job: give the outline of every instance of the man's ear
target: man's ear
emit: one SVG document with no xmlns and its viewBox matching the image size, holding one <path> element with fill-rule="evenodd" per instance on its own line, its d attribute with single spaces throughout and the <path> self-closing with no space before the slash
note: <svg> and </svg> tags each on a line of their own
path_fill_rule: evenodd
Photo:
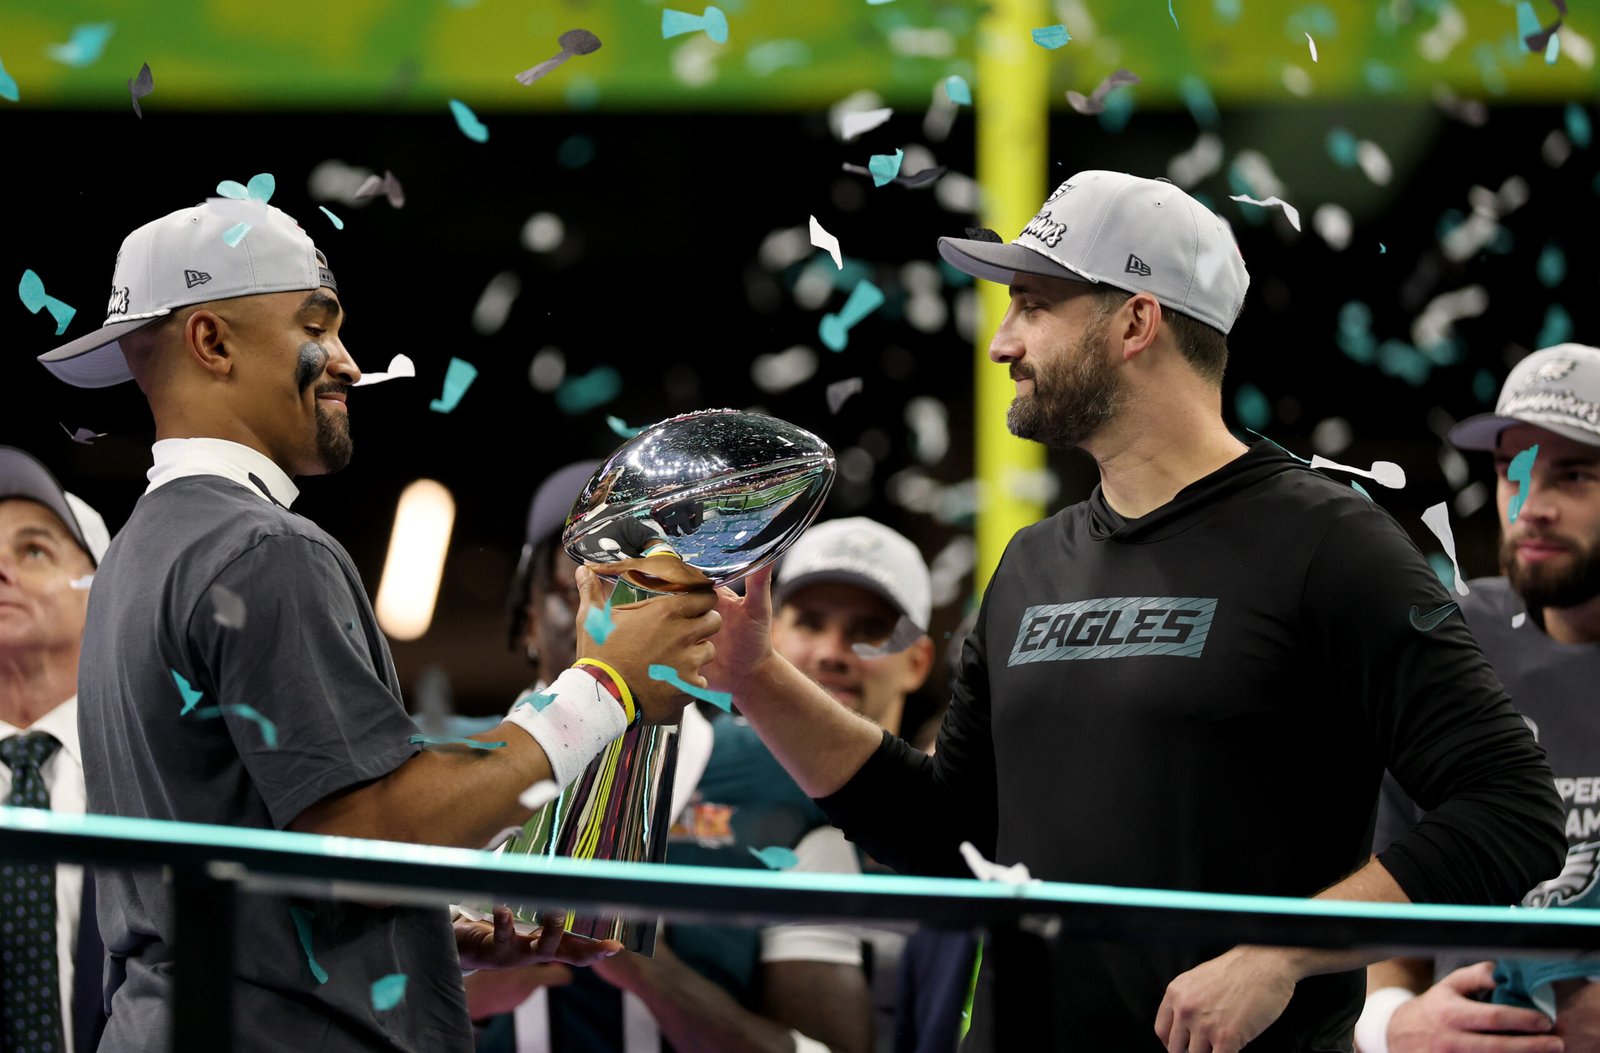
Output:
<svg viewBox="0 0 1600 1053">
<path fill-rule="evenodd" d="M 1122 356 L 1125 361 L 1144 351 L 1154 343 L 1161 325 L 1163 309 L 1158 301 L 1148 293 L 1138 293 L 1126 300 L 1120 312 L 1125 321 L 1119 334 Z"/>
<path fill-rule="evenodd" d="M 226 321 L 208 309 L 203 308 L 193 311 L 185 321 L 183 333 L 185 353 L 196 361 L 208 372 L 220 377 L 230 374 L 234 363 L 234 358 L 227 342 L 232 338 Z"/>
<path fill-rule="evenodd" d="M 907 679 L 904 692 L 908 694 L 922 688 L 927 680 L 933 665 L 934 649 L 930 636 L 923 635 L 906 650 L 907 662 Z"/>
</svg>

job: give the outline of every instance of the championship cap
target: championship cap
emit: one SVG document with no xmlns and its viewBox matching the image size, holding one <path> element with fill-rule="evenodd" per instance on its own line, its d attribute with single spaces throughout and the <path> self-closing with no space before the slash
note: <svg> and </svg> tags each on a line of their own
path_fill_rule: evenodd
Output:
<svg viewBox="0 0 1600 1053">
<path fill-rule="evenodd" d="M 1244 262 L 1228 225 L 1189 194 L 1170 182 L 1116 172 L 1091 170 L 1078 173 L 1056 188 L 1011 244 L 970 239 L 939 238 L 940 256 L 957 269 L 983 279 L 1009 285 L 1017 272 L 1106 285 L 1131 292 L 1148 292 L 1165 307 L 1228 333 L 1241 310 L 1249 279 Z"/>
<path fill-rule="evenodd" d="M 176 307 L 256 294 L 337 287 L 325 258 L 295 221 L 279 209 L 258 201 L 214 198 L 198 205 L 181 209 L 140 227 L 125 238 L 117 257 L 106 318 L 100 328 L 37 357 L 55 376 L 76 387 L 93 388 L 110 386 L 133 378 L 118 341 L 124 336 L 169 315 Z M 241 224 L 249 224 L 242 237 L 230 233 Z M 238 238 L 231 246 L 224 235 Z"/>
<path fill-rule="evenodd" d="M 1600 446 L 1600 349 L 1566 342 L 1534 352 L 1523 359 L 1511 371 L 1500 392 L 1494 412 L 1467 418 L 1450 429 L 1447 437 L 1456 447 L 1466 450 L 1494 450 L 1501 430 L 1516 424 L 1535 425 L 1584 444 Z"/>
<path fill-rule="evenodd" d="M 0 499 L 25 498 L 45 506 L 61 520 L 78 544 L 98 567 L 110 543 L 110 533 L 102 517 L 84 501 L 63 489 L 52 474 L 37 460 L 23 450 L 0 445 Z"/>
<path fill-rule="evenodd" d="M 932 616 L 930 570 L 915 544 L 901 534 L 873 520 L 859 516 L 823 522 L 808 528 L 786 552 L 780 565 L 776 596 L 780 604 L 803 586 L 832 583 L 857 586 L 879 596 L 926 633 Z"/>
</svg>

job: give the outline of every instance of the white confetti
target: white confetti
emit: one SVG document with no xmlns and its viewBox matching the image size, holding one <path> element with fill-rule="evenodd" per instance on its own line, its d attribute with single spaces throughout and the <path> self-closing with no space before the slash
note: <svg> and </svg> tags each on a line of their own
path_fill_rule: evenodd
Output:
<svg viewBox="0 0 1600 1053">
<path fill-rule="evenodd" d="M 1511 621 L 1511 625 L 1514 629 L 1519 628 L 1528 621 L 1526 612 L 1519 612 L 1512 617 Z"/>
<path fill-rule="evenodd" d="M 1391 180 L 1393 173 L 1392 163 L 1384 150 L 1377 144 L 1369 140 L 1361 140 L 1357 146 L 1357 163 L 1368 179 L 1378 186 L 1387 186 Z"/>
<path fill-rule="evenodd" d="M 815 351 L 803 345 L 797 345 L 782 352 L 755 356 L 751 363 L 751 377 L 756 386 L 765 393 L 774 394 L 790 389 L 808 380 L 815 374 L 818 364 Z"/>
<path fill-rule="evenodd" d="M 1422 520 L 1441 542 L 1454 568 L 1454 587 L 1458 594 L 1467 596 L 1469 589 L 1460 572 L 1453 535 L 1449 522 L 1447 508 L 1443 501 L 1431 506 L 1422 513 Z"/>
<path fill-rule="evenodd" d="M 840 122 L 841 130 L 841 140 L 850 141 L 869 131 L 886 123 L 893 114 L 892 108 L 880 108 L 871 110 L 847 112 L 842 114 Z"/>
<path fill-rule="evenodd" d="M 484 288 L 474 308 L 471 321 L 475 332 L 485 336 L 494 335 L 504 326 L 512 306 L 521 290 L 521 280 L 514 272 L 503 271 L 492 278 Z"/>
<path fill-rule="evenodd" d="M 1354 474 L 1369 478 L 1388 488 L 1396 489 L 1404 488 L 1406 481 L 1404 470 L 1397 463 L 1386 461 L 1375 461 L 1369 471 L 1332 461 L 1315 453 L 1309 465 L 1314 469 L 1329 468 Z"/>
<path fill-rule="evenodd" d="M 836 415 L 851 396 L 863 390 L 863 379 L 859 377 L 854 377 L 829 384 L 825 393 L 830 413 Z"/>
<path fill-rule="evenodd" d="M 1277 206 L 1281 208 L 1293 228 L 1297 231 L 1301 231 L 1301 224 L 1298 210 L 1292 205 L 1275 195 L 1259 200 L 1246 195 L 1232 195 L 1230 199 L 1241 203 L 1265 207 Z"/>
<path fill-rule="evenodd" d="M 215 584 L 208 590 L 212 603 L 214 621 L 223 627 L 241 631 L 246 625 L 246 605 L 240 596 L 220 584 Z"/>
<path fill-rule="evenodd" d="M 522 832 L 522 828 L 513 826 L 502 829 L 483 846 L 484 851 L 494 851 L 511 839 L 517 836 Z"/>
<path fill-rule="evenodd" d="M 352 386 L 364 386 L 399 378 L 414 378 L 416 374 L 415 365 L 409 357 L 403 354 L 398 354 L 392 358 L 385 372 L 366 373 Z"/>
<path fill-rule="evenodd" d="M 91 587 L 94 576 L 92 573 L 69 581 L 69 587 L 76 590 L 86 590 Z"/>
<path fill-rule="evenodd" d="M 521 806 L 532 810 L 536 810 L 560 795 L 561 790 L 554 781 L 546 779 L 534 783 L 519 795 L 518 801 Z"/>
<path fill-rule="evenodd" d="M 837 268 L 842 270 L 842 257 L 838 238 L 824 229 L 813 214 L 809 219 L 810 244 L 826 251 L 830 254 Z"/>
<path fill-rule="evenodd" d="M 97 433 L 87 428 L 81 427 L 75 430 L 68 430 L 65 425 L 60 425 L 74 442 L 91 446 L 94 440 L 105 437 L 107 433 Z"/>
<path fill-rule="evenodd" d="M 1314 40 L 1308 32 L 1304 32 L 1309 46 L 1311 59 L 1314 63 L 1319 62 L 1317 48 Z"/>
<path fill-rule="evenodd" d="M 970 842 L 964 841 L 958 846 L 974 877 L 980 880 L 1015 885 L 1024 885 L 1037 882 L 1030 874 L 1025 864 L 1019 863 L 1009 866 L 1001 866 L 986 859 Z"/>
</svg>

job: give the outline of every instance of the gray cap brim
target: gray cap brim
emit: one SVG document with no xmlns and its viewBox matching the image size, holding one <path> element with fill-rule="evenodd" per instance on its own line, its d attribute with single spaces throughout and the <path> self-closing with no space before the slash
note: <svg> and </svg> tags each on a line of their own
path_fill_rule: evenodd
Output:
<svg viewBox="0 0 1600 1053">
<path fill-rule="evenodd" d="M 0 447 L 0 500 L 20 498 L 31 500 L 49 509 L 63 523 L 81 549 L 88 554 L 92 563 L 97 563 L 93 550 L 86 539 L 83 528 L 66 499 L 65 491 L 49 470 L 29 454 L 13 447 Z"/>
<path fill-rule="evenodd" d="M 118 342 L 123 336 L 150 325 L 171 313 L 168 309 L 138 318 L 129 318 L 108 324 L 40 356 L 36 359 L 58 378 L 71 385 L 82 388 L 98 388 L 111 386 L 134 379 Z"/>
<path fill-rule="evenodd" d="M 884 600 L 898 614 L 915 623 L 917 617 L 904 609 L 904 605 L 880 583 L 865 575 L 852 572 L 846 569 L 820 570 L 801 574 L 789 579 L 782 578 L 782 565 L 778 568 L 779 581 L 774 590 L 774 600 L 780 607 L 795 593 L 809 586 L 824 584 L 845 585 L 863 590 Z M 927 628 L 918 626 L 925 633 Z"/>
<path fill-rule="evenodd" d="M 1447 438 L 1458 449 L 1473 451 L 1495 451 L 1500 433 L 1510 427 L 1524 425 L 1540 428 L 1589 446 L 1598 446 L 1596 433 L 1560 422 L 1528 418 L 1515 418 L 1486 413 L 1468 418 L 1458 423 L 1448 431 Z"/>
<path fill-rule="evenodd" d="M 979 278 L 1005 285 L 1010 285 L 1015 274 L 1022 273 L 1089 283 L 1094 281 L 1022 245 L 945 237 L 940 237 L 937 244 L 941 257 L 956 269 Z"/>
</svg>

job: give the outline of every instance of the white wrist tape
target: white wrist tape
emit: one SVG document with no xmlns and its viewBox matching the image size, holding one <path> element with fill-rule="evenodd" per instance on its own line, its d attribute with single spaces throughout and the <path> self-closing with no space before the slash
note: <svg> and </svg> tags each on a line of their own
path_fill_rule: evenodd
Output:
<svg viewBox="0 0 1600 1053">
<path fill-rule="evenodd" d="M 828 1046 L 803 1034 L 797 1030 L 791 1029 L 790 1034 L 795 1042 L 794 1053 L 831 1053 Z"/>
<path fill-rule="evenodd" d="M 539 695 L 530 694 L 513 707 L 505 719 L 528 733 L 541 747 L 549 760 L 553 781 L 563 788 L 579 776 L 589 761 L 626 730 L 626 717 L 621 704 L 593 677 L 580 669 L 569 668 Z"/>
<path fill-rule="evenodd" d="M 1366 998 L 1362 1012 L 1355 1027 L 1354 1036 L 1357 1053 L 1388 1053 L 1387 1033 L 1390 1021 L 1399 1006 L 1417 997 L 1415 993 L 1402 987 L 1392 986 L 1375 991 Z"/>
</svg>

